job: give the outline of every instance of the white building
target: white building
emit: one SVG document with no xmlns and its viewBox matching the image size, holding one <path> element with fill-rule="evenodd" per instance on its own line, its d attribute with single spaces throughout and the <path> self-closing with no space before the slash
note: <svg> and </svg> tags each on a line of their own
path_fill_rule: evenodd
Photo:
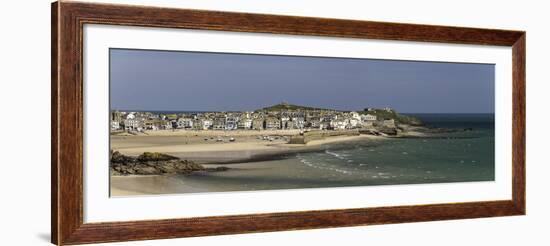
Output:
<svg viewBox="0 0 550 246">
<path fill-rule="evenodd" d="M 173 128 L 172 122 L 170 121 L 163 121 L 164 123 L 163 129 L 164 127 L 164 129 L 169 130 Z"/>
<path fill-rule="evenodd" d="M 280 129 L 281 125 L 281 122 L 275 117 L 268 117 L 265 121 L 265 128 L 268 129 Z"/>
<path fill-rule="evenodd" d="M 118 130 L 122 127 L 120 127 L 120 122 L 112 120 L 111 123 L 111 130 Z"/>
<path fill-rule="evenodd" d="M 227 117 L 225 124 L 225 130 L 236 130 L 238 127 L 238 123 L 239 119 L 240 118 L 232 116 L 234 117 Z"/>
<path fill-rule="evenodd" d="M 203 131 L 204 130 L 210 129 L 213 125 L 213 121 L 209 119 L 202 119 L 200 120 Z"/>
<path fill-rule="evenodd" d="M 304 128 L 305 124 L 305 122 L 304 117 L 293 117 L 292 120 L 293 124 L 293 128 L 302 129 Z"/>
<path fill-rule="evenodd" d="M 225 130 L 226 126 L 226 117 L 216 117 L 213 122 L 213 129 L 216 130 Z"/>
<path fill-rule="evenodd" d="M 369 114 L 365 114 L 367 115 L 361 115 L 361 119 L 363 122 L 368 121 L 375 121 L 377 120 L 377 116 L 375 115 Z"/>
<path fill-rule="evenodd" d="M 361 122 L 361 120 L 359 119 L 354 118 L 350 118 L 349 121 L 349 127 L 352 128 L 356 128 L 360 126 Z"/>
<path fill-rule="evenodd" d="M 140 123 L 139 121 L 132 118 L 133 119 L 128 119 L 124 120 L 124 126 L 126 131 L 139 131 L 140 127 Z"/>
<path fill-rule="evenodd" d="M 179 118 L 177 122 L 178 128 L 186 128 L 184 129 L 192 128 L 193 126 L 193 119 L 189 118 Z"/>
<path fill-rule="evenodd" d="M 238 125 L 237 123 L 239 129 L 251 129 L 252 127 L 252 121 L 253 123 L 252 119 L 246 118 L 242 119 L 238 122 Z"/>
<path fill-rule="evenodd" d="M 343 130 L 349 127 L 349 121 L 345 119 L 341 119 L 339 120 L 334 120 L 330 122 L 330 125 L 333 129 L 338 130 Z"/>
<path fill-rule="evenodd" d="M 350 117 L 350 118 L 355 119 L 359 121 L 361 120 L 361 118 L 360 114 L 354 111 L 353 111 L 349 113 Z"/>
</svg>

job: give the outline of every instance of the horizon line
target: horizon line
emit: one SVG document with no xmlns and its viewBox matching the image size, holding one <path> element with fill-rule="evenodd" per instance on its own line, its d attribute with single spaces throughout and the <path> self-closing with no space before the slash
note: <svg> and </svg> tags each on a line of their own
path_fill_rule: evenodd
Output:
<svg viewBox="0 0 550 246">
<path fill-rule="evenodd" d="M 125 109 L 110 109 L 110 111 L 133 112 L 250 112 L 261 111 L 259 110 L 215 110 L 217 111 L 211 110 L 179 110 L 169 109 L 157 110 L 159 109 L 151 110 L 147 110 Z M 401 112 L 394 109 L 397 113 L 404 114 L 495 114 L 495 112 Z M 325 109 L 328 110 L 348 112 L 363 112 L 366 110 L 343 110 L 329 109 Z M 279 110 L 274 110 L 277 111 Z"/>
</svg>

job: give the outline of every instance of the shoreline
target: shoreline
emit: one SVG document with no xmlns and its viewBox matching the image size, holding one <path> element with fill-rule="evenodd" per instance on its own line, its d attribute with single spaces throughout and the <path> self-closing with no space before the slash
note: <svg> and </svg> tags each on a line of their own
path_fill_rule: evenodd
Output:
<svg viewBox="0 0 550 246">
<path fill-rule="evenodd" d="M 139 175 L 110 176 L 110 196 L 115 197 L 121 197 L 212 192 L 222 192 L 306 188 L 340 187 L 394 184 L 406 184 L 440 182 L 445 177 L 432 170 L 427 171 L 423 168 L 413 170 L 419 178 L 404 176 L 398 173 L 392 174 L 392 169 L 384 170 L 382 166 L 373 163 L 354 160 L 354 172 L 348 172 L 350 167 L 348 161 L 343 161 L 342 165 L 336 168 L 316 167 L 288 155 L 289 154 L 323 150 L 326 145 L 342 142 L 388 140 L 396 138 L 431 138 L 431 132 L 421 132 L 417 133 L 410 130 L 394 137 L 369 135 L 347 136 L 332 136 L 321 139 L 312 140 L 305 144 L 286 144 L 282 140 L 276 143 L 266 141 L 248 140 L 252 142 L 198 143 L 184 145 L 179 147 L 193 147 L 182 154 L 189 157 L 188 153 L 197 156 L 217 156 L 201 163 L 206 168 L 227 167 L 227 170 L 217 172 L 207 171 L 197 171 L 185 174 Z M 174 148 L 173 142 L 164 145 L 153 142 L 147 143 L 155 148 Z M 209 149 L 198 153 L 191 152 L 193 148 L 204 147 L 208 145 L 213 145 Z M 129 144 L 125 149 L 144 148 L 147 142 L 136 145 Z M 256 150 L 243 149 L 247 144 L 256 145 Z M 151 137 L 134 137 L 125 140 L 141 139 L 142 141 Z M 451 178 L 454 173 L 444 182 L 456 182 L 456 178 Z M 358 177 L 365 178 L 363 183 L 357 184 Z M 431 176 L 428 180 L 420 179 L 426 175 Z M 468 181 L 475 180 L 461 177 L 460 180 Z M 396 151 L 399 156 L 407 152 Z M 434 168 L 429 165 L 425 168 Z"/>
<path fill-rule="evenodd" d="M 324 145 L 345 142 L 365 140 L 370 139 L 374 140 L 387 139 L 386 137 L 369 135 L 358 135 L 354 136 L 333 136 L 312 140 L 304 144 L 288 144 L 285 140 L 281 139 L 270 141 L 260 140 L 249 136 L 241 137 L 235 136 L 236 142 L 203 142 L 187 138 L 168 136 L 137 136 L 115 137 L 111 139 L 111 148 L 125 155 L 136 156 L 144 152 L 155 152 L 164 153 L 202 164 L 226 164 L 243 163 L 263 160 L 280 159 L 289 154 L 317 151 L 321 150 Z M 168 137 L 169 138 L 174 137 L 176 141 L 170 141 L 163 144 L 158 141 Z"/>
</svg>

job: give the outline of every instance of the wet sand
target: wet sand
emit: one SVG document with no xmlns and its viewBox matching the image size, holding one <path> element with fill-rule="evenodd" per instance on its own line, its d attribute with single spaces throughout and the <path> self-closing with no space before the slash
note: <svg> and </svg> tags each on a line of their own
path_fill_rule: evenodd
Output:
<svg viewBox="0 0 550 246">
<path fill-rule="evenodd" d="M 226 171 L 214 172 L 198 172 L 188 175 L 183 175 L 111 176 L 111 196 L 159 195 L 164 194 L 177 194 L 210 192 L 244 191 L 281 189 L 314 188 L 326 187 L 326 183 L 319 182 L 320 179 L 333 184 L 331 186 L 338 186 L 344 181 L 340 179 L 331 181 L 331 173 L 325 170 L 310 168 L 297 162 L 296 159 L 284 159 L 280 160 L 263 161 L 243 163 L 227 165 L 230 169 Z M 221 165 L 213 164 L 209 164 L 205 167 L 216 167 Z M 349 180 L 355 179 L 351 175 L 346 182 L 349 186 Z"/>
</svg>

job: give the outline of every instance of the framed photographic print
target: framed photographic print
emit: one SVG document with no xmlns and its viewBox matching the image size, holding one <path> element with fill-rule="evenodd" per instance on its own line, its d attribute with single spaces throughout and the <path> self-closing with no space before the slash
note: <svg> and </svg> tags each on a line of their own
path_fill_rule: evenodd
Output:
<svg viewBox="0 0 550 246">
<path fill-rule="evenodd" d="M 332 19 L 69 2 L 61 1 L 52 4 L 52 242 L 58 245 L 200 236 L 255 232 L 518 215 L 525 215 L 525 32 L 517 31 Z"/>
</svg>

